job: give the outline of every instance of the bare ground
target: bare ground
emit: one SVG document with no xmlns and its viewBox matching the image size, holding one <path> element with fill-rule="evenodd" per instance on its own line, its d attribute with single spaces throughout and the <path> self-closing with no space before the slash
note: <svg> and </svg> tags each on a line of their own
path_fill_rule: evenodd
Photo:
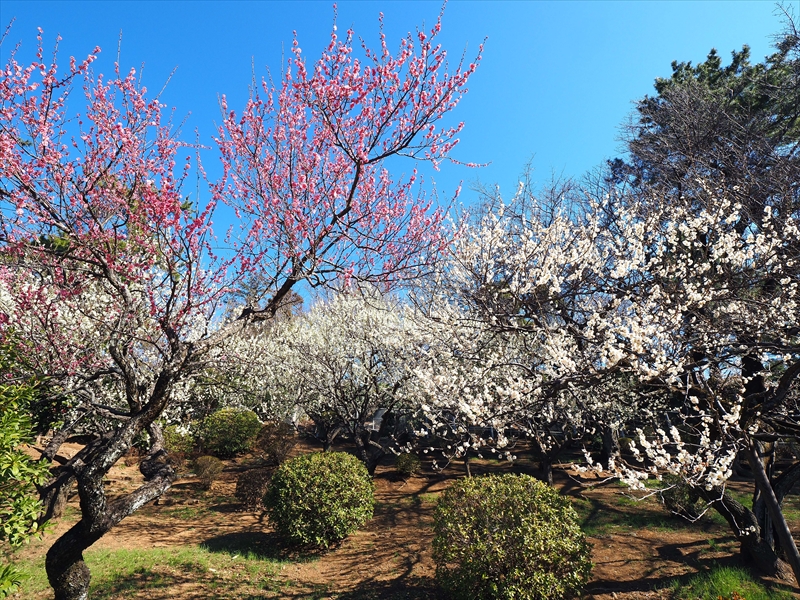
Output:
<svg viewBox="0 0 800 600">
<path fill-rule="evenodd" d="M 150 504 L 128 518 L 92 547 L 98 550 L 204 547 L 231 555 L 243 551 L 281 561 L 271 586 L 248 598 L 276 598 L 361 600 L 366 599 L 438 599 L 431 554 L 432 520 L 437 495 L 464 472 L 459 466 L 451 466 L 443 475 L 429 471 L 405 481 L 397 477 L 391 465 L 379 466 L 375 476 L 377 504 L 374 517 L 364 528 L 327 553 L 308 559 L 285 554 L 280 548 L 263 513 L 242 511 L 234 496 L 236 477 L 253 462 L 246 458 L 227 462 L 225 470 L 209 491 L 202 491 L 193 475 L 185 475 L 155 504 Z M 612 482 L 591 487 L 566 468 L 556 470 L 556 486 L 573 499 L 593 545 L 594 571 L 584 597 L 604 600 L 668 599 L 667 586 L 676 579 L 683 580 L 715 563 L 744 566 L 733 537 L 721 521 L 707 518 L 691 525 L 667 513 L 654 498 L 639 502 L 631 500 L 625 489 Z M 135 583 L 118 598 L 176 599 L 232 597 L 210 589 L 202 576 L 164 567 L 170 585 L 137 591 Z M 76 499 L 71 500 L 73 508 L 48 534 L 15 557 L 15 561 L 34 560 L 43 554 L 61 532 L 65 531 L 78 516 Z M 108 476 L 110 489 L 121 491 L 135 487 L 141 480 L 136 465 L 118 464 Z M 522 459 L 513 466 L 499 461 L 474 461 L 473 474 L 511 470 L 533 471 L 533 464 Z M 237 577 L 244 583 L 247 574 L 232 567 L 215 578 L 228 578 L 228 589 L 236 589 Z M 746 481 L 732 484 L 744 494 L 750 490 Z M 301 452 L 317 449 L 303 443 L 294 451 Z M 791 523 L 796 531 L 800 523 Z"/>
</svg>

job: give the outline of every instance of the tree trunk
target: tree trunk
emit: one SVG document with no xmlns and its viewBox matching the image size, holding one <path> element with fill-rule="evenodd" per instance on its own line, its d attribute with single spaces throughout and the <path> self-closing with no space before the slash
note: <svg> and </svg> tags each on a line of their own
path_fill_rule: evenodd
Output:
<svg viewBox="0 0 800 600">
<path fill-rule="evenodd" d="M 761 491 L 760 487 L 756 484 L 753 497 L 753 511 L 760 525 L 761 538 L 775 550 L 776 533 L 767 505 L 765 496 Z M 774 466 L 775 446 L 773 442 L 761 442 L 755 441 L 756 448 L 768 480 L 770 481 L 770 487 L 772 487 L 772 475 Z"/>
<path fill-rule="evenodd" d="M 40 499 L 44 508 L 38 520 L 39 526 L 51 520 L 61 517 L 69 499 L 69 493 L 75 481 L 75 476 L 69 471 L 64 471 L 60 472 L 57 477 L 46 485 L 39 488 Z"/>
<path fill-rule="evenodd" d="M 779 558 L 772 547 L 761 539 L 758 521 L 754 513 L 732 498 L 728 492 L 719 487 L 708 490 L 697 488 L 698 493 L 706 501 L 721 515 L 725 518 L 735 536 L 740 543 L 742 553 L 748 555 L 755 563 L 757 568 L 767 576 L 775 577 L 785 580 L 791 580 L 792 570 L 789 565 Z"/>
<path fill-rule="evenodd" d="M 545 481 L 551 488 L 554 484 L 553 475 L 553 465 L 566 449 L 570 447 L 572 442 L 570 437 L 566 436 L 560 444 L 555 439 L 549 451 L 542 449 L 543 455 L 540 465 Z M 619 456 L 618 435 L 617 431 L 613 429 L 613 434 L 611 434 L 610 439 L 614 440 L 614 446 L 616 449 L 616 456 Z"/>
<path fill-rule="evenodd" d="M 90 572 L 83 559 L 83 552 L 123 519 L 148 502 L 158 498 L 174 481 L 176 474 L 159 442 L 160 438 L 157 431 L 155 443 L 149 454 L 141 463 L 140 470 L 145 477 L 145 483 L 132 492 L 108 502 L 103 480 L 104 476 L 113 465 L 129 448 L 134 437 L 143 427 L 141 422 L 133 423 L 97 440 L 84 448 L 69 461 L 69 467 L 78 484 L 82 517 L 80 521 L 57 540 L 47 553 L 45 564 L 48 579 L 55 592 L 55 600 L 83 600 L 87 598 L 90 579 Z"/>
<path fill-rule="evenodd" d="M 785 497 L 794 487 L 797 482 L 800 481 L 800 461 L 798 461 L 779 475 L 774 481 L 772 486 L 779 504 L 782 504 Z"/>
<path fill-rule="evenodd" d="M 611 460 L 618 462 L 620 458 L 619 435 L 617 429 L 609 426 L 602 426 L 602 439 L 603 445 L 600 457 L 600 463 L 607 468 Z"/>
<path fill-rule="evenodd" d="M 756 492 L 754 495 L 754 511 L 762 529 L 762 538 L 774 548 L 779 556 L 783 558 L 780 545 L 776 548 L 775 541 L 777 534 L 776 530 L 769 515 L 764 496 L 756 486 Z M 788 492 L 791 491 L 800 478 L 800 462 L 795 462 L 792 466 L 787 469 L 776 478 L 769 476 L 771 485 L 778 503 L 781 507 L 783 500 Z M 764 528 L 769 526 L 770 530 L 769 535 L 764 535 Z"/>
<path fill-rule="evenodd" d="M 362 461 L 367 469 L 370 476 L 374 476 L 377 466 L 384 455 L 384 453 L 378 444 L 372 441 L 371 436 L 371 432 L 367 430 L 363 430 L 355 433 L 354 437 L 356 445 L 357 453 L 358 458 Z"/>
<path fill-rule="evenodd" d="M 789 529 L 767 474 L 755 443 L 751 442 L 748 452 L 748 459 L 753 470 L 756 483 L 764 499 L 769 515 L 774 526 L 782 549 L 785 556 L 791 566 L 796 582 L 800 585 L 800 553 Z"/>
<path fill-rule="evenodd" d="M 463 459 L 466 477 L 472 477 L 470 462 L 468 453 L 465 452 Z"/>
<path fill-rule="evenodd" d="M 732 468 L 735 473 L 740 477 L 745 478 L 750 478 L 752 475 L 747 460 L 742 458 L 741 451 L 736 454 L 734 459 Z"/>
<path fill-rule="evenodd" d="M 66 533 L 59 538 L 47 552 L 45 565 L 49 583 L 55 592 L 55 600 L 85 600 L 88 596 L 88 590 L 90 582 L 90 571 L 83 559 L 83 550 L 100 538 L 87 534 L 83 519 Z"/>
<path fill-rule="evenodd" d="M 554 485 L 553 478 L 553 473 L 552 460 L 549 456 L 545 456 L 540 463 L 540 469 L 541 469 L 544 481 L 551 487 Z"/>
<path fill-rule="evenodd" d="M 336 438 L 342 430 L 341 426 L 338 425 L 325 429 L 324 434 L 323 447 L 323 451 L 328 452 L 331 448 Z"/>
<path fill-rule="evenodd" d="M 51 467 L 52 476 L 44 485 L 36 485 L 44 509 L 38 519 L 39 525 L 43 525 L 47 521 L 58 518 L 62 515 L 69 498 L 69 493 L 75 481 L 75 476 L 72 469 L 72 465 L 74 458 L 70 460 L 58 456 L 58 452 L 63 444 L 70 436 L 75 425 L 80 422 L 87 413 L 83 411 L 74 421 L 54 434 L 42 452 L 39 461 L 47 463 L 57 462 L 59 466 Z"/>
</svg>

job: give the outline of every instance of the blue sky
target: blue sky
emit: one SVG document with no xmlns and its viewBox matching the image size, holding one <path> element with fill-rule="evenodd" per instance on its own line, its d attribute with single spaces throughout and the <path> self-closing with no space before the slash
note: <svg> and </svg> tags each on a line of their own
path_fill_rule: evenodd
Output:
<svg viewBox="0 0 800 600">
<path fill-rule="evenodd" d="M 771 36 L 782 28 L 773 2 L 526 2 L 450 1 L 444 14 L 442 41 L 453 62 L 465 51 L 470 60 L 484 38 L 488 38 L 481 67 L 470 82 L 470 91 L 452 116 L 466 124 L 453 156 L 462 161 L 492 163 L 481 170 L 446 164 L 434 177 L 440 196 L 448 198 L 460 181 L 464 181 L 463 203 L 475 200 L 468 188 L 476 179 L 512 194 L 522 168 L 532 157 L 536 178 L 545 182 L 551 175 L 578 176 L 620 153 L 619 127 L 633 109 L 633 101 L 651 92 L 655 76 L 669 76 L 671 60 L 701 61 L 713 46 L 726 58 L 732 50 L 749 43 L 756 61 L 771 52 Z M 184 137 L 193 142 L 196 128 L 203 143 L 211 144 L 215 121 L 219 121 L 218 94 L 226 94 L 233 109 L 243 106 L 253 69 L 259 78 L 269 66 L 277 74 L 295 29 L 306 57 L 313 61 L 328 41 L 333 18 L 332 2 L 196 1 L 168 2 L 155 1 L 55 2 L 0 0 L 0 25 L 16 20 L 1 50 L 3 64 L 14 44 L 21 42 L 21 56 L 28 58 L 35 48 L 36 27 L 44 28 L 47 49 L 59 33 L 63 56 L 83 57 L 99 44 L 103 50 L 94 71 L 110 73 L 116 56 L 119 35 L 122 30 L 121 62 L 124 69 L 144 64 L 143 81 L 152 93 L 160 90 L 173 70 L 177 69 L 162 96 L 180 121 L 185 117 Z M 350 26 L 373 46 L 378 38 L 378 12 L 384 11 L 387 40 L 395 48 L 401 36 L 421 25 L 432 26 L 440 10 L 441 2 L 338 2 L 338 26 Z M 212 176 L 216 171 L 214 156 L 208 153 L 204 160 Z M 800 13 L 800 0 L 786 3 Z M 407 172 L 413 165 L 393 165 Z"/>
</svg>

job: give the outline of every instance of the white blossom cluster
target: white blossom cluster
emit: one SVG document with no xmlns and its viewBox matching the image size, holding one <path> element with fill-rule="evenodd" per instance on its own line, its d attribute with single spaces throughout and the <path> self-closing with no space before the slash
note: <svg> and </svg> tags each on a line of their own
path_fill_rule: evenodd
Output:
<svg viewBox="0 0 800 600">
<path fill-rule="evenodd" d="M 746 222 L 741 208 L 709 190 L 704 207 L 653 202 L 650 213 L 607 199 L 575 206 L 538 206 L 521 192 L 508 205 L 498 201 L 479 217 L 459 224 L 450 261 L 420 297 L 439 328 L 425 365 L 417 369 L 418 381 L 429 399 L 424 407 L 441 428 L 453 423 L 542 434 L 600 427 L 640 432 L 628 444 L 635 464 L 610 466 L 637 486 L 647 474 L 670 470 L 708 488 L 725 484 L 737 452 L 759 434 L 780 435 L 782 426 L 800 419 L 795 380 L 800 362 L 798 291 L 798 226 L 792 214 L 775 216 L 767 206 L 759 222 Z"/>
<path fill-rule="evenodd" d="M 63 406 L 72 409 L 63 415 L 62 421 L 68 421 L 82 414 L 93 414 L 100 421 L 111 419 L 104 427 L 109 427 L 130 412 L 132 404 L 146 402 L 162 372 L 174 358 L 172 335 L 186 345 L 208 340 L 213 333 L 212 306 L 203 303 L 179 286 L 160 268 L 150 267 L 147 272 L 125 278 L 70 280 L 76 274 L 55 267 L 32 269 L 10 262 L 0 267 L 0 315 L 3 319 L 4 335 L 8 335 L 25 349 L 25 359 L 19 366 L 47 383 L 48 389 L 62 400 Z M 183 381 L 170 388 L 173 406 L 185 401 L 188 388 Z M 186 369 L 187 374 L 199 369 Z"/>
<path fill-rule="evenodd" d="M 172 385 L 165 419 L 183 424 L 219 404 L 251 407 L 263 417 L 295 421 L 303 415 L 332 419 L 356 436 L 375 427 L 380 409 L 404 418 L 418 436 L 438 441 L 435 452 L 446 460 L 486 450 L 512 457 L 514 440 L 526 435 L 547 455 L 569 442 L 610 431 L 627 438 L 628 460 L 592 461 L 592 468 L 614 472 L 637 486 L 645 477 L 669 471 L 708 488 L 725 485 L 739 450 L 761 436 L 777 439 L 800 428 L 800 404 L 796 380 L 800 370 L 800 230 L 794 215 L 776 214 L 767 205 L 757 219 L 708 187 L 703 205 L 651 203 L 649 212 L 615 197 L 578 203 L 539 203 L 523 189 L 506 204 L 497 198 L 485 211 L 456 224 L 448 260 L 413 295 L 413 305 L 367 290 L 349 290 L 317 303 L 304 315 L 281 320 L 220 322 L 214 319 L 215 304 L 194 301 L 159 267 L 146 275 L 147 284 L 84 283 L 70 294 L 63 282 L 47 283 L 60 274 L 3 267 L 0 283 L 0 312 L 31 348 L 31 359 L 42 364 L 36 371 L 51 373 L 65 391 L 80 391 L 99 412 L 122 404 L 132 372 L 144 398 L 166 366 L 176 361 L 174 338 L 194 361 Z"/>
</svg>

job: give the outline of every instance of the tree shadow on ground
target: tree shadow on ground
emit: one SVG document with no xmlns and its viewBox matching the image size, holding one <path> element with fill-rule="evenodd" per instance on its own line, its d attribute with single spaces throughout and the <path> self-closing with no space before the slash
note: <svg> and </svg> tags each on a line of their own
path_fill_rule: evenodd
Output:
<svg viewBox="0 0 800 600">
<path fill-rule="evenodd" d="M 154 598 L 163 598 L 169 589 L 174 589 L 178 586 L 190 584 L 196 580 L 198 574 L 188 571 L 184 574 L 180 575 L 171 574 L 167 576 L 149 571 L 128 574 L 121 574 L 101 584 L 93 584 L 90 593 L 90 597 L 95 600 L 111 600 L 122 597 L 129 598 L 138 598 L 144 595 Z"/>
<path fill-rule="evenodd" d="M 607 497 L 596 497 L 591 495 L 591 491 L 574 489 L 568 494 L 573 500 L 573 507 L 578 515 L 581 527 L 588 536 L 602 537 L 607 534 L 645 529 L 680 532 L 701 531 L 707 534 L 722 534 L 728 531 L 727 527 L 714 518 L 716 513 L 708 513 L 699 520 L 693 522 L 667 510 L 660 504 L 649 503 L 644 500 L 638 500 L 633 496 L 621 491 L 611 499 Z"/>
<path fill-rule="evenodd" d="M 364 582 L 348 592 L 336 594 L 336 600 L 436 600 L 441 598 L 441 591 L 432 579 L 424 578 L 403 577 L 390 581 L 372 581 Z"/>
<path fill-rule="evenodd" d="M 302 562 L 317 559 L 321 552 L 315 549 L 288 547 L 283 544 L 277 534 L 270 532 L 245 531 L 230 533 L 210 538 L 201 543 L 201 547 L 213 553 L 225 553 L 233 556 L 238 555 L 248 556 L 253 558 L 273 560 Z"/>
<path fill-rule="evenodd" d="M 741 555 L 715 556 L 704 556 L 706 543 L 694 541 L 686 543 L 663 544 L 657 548 L 658 555 L 663 559 L 693 566 L 697 570 L 679 575 L 658 576 L 658 570 L 647 571 L 644 577 L 624 581 L 605 579 L 595 579 L 584 589 L 584 593 L 590 597 L 594 595 L 639 592 L 656 592 L 667 589 L 676 584 L 680 587 L 684 587 L 700 573 L 705 573 L 717 567 L 728 567 L 744 569 L 750 572 L 753 577 L 768 587 L 775 587 L 789 591 L 796 595 L 800 589 L 786 584 L 763 578 Z"/>
<path fill-rule="evenodd" d="M 242 503 L 224 503 L 210 506 L 209 509 L 210 511 L 228 514 L 235 513 L 243 512 L 244 510 Z"/>
</svg>

